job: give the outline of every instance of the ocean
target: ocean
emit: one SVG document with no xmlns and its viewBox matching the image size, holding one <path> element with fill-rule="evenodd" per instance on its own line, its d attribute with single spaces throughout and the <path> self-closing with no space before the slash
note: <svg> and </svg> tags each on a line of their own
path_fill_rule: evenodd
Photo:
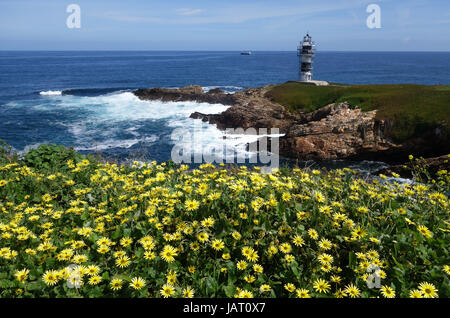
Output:
<svg viewBox="0 0 450 318">
<path fill-rule="evenodd" d="M 254 52 L 248 57 L 236 52 L 110 51 L 0 51 L 0 137 L 21 154 L 43 143 L 52 143 L 70 146 L 83 153 L 100 153 L 105 157 L 120 161 L 129 159 L 165 161 L 170 159 L 174 142 L 170 136 L 175 129 L 189 127 L 195 124 L 202 133 L 196 147 L 201 150 L 203 146 L 223 143 L 223 133 L 214 126 L 188 117 L 192 112 L 219 113 L 227 109 L 225 105 L 214 105 L 191 102 L 165 103 L 157 101 L 141 101 L 130 92 L 138 88 L 161 87 L 173 88 L 199 84 L 205 91 L 218 87 L 230 93 L 248 88 L 298 79 L 298 58 L 295 52 Z M 318 52 L 314 61 L 313 79 L 350 84 L 386 84 L 391 83 L 450 84 L 450 52 Z M 356 163 L 337 161 L 335 166 L 352 166 L 357 165 L 375 169 L 383 164 L 370 162 Z M 237 138 L 232 145 L 237 151 L 246 152 L 246 138 Z"/>
</svg>

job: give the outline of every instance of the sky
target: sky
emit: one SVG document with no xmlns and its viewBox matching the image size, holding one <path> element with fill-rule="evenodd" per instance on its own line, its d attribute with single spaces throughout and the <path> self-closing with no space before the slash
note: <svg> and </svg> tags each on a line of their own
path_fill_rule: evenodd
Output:
<svg viewBox="0 0 450 318">
<path fill-rule="evenodd" d="M 309 31 L 317 45 L 317 49 L 325 51 L 450 51 L 450 0 L 233 0 L 157 0 L 0 0 L 0 50 L 219 50 L 251 50 L 294 51 L 305 33 Z M 77 4 L 80 8 L 81 28 L 69 28 L 66 22 L 71 13 L 66 12 L 69 4 Z M 366 20 L 372 13 L 365 10 L 371 3 L 380 7 L 380 28 L 368 28 Z"/>
</svg>

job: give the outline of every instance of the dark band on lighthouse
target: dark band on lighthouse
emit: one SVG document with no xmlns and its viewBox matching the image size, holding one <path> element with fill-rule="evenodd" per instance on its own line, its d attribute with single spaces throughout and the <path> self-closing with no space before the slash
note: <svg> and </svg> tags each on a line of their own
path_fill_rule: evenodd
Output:
<svg viewBox="0 0 450 318">
<path fill-rule="evenodd" d="M 315 44 L 312 40 L 311 36 L 308 33 L 303 39 L 298 48 L 298 52 L 300 68 L 299 70 L 300 76 L 300 81 L 307 82 L 312 81 L 312 68 L 313 70 L 312 63 L 313 57 L 315 53 Z"/>
</svg>

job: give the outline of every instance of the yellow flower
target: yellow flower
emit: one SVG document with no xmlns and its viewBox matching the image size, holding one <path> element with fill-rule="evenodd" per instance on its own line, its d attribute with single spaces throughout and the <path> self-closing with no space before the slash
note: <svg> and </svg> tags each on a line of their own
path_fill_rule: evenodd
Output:
<svg viewBox="0 0 450 318">
<path fill-rule="evenodd" d="M 422 292 L 420 290 L 414 289 L 415 290 L 411 290 L 409 296 L 411 298 L 423 298 Z"/>
<path fill-rule="evenodd" d="M 164 284 L 161 289 L 160 291 L 161 295 L 165 298 L 167 298 L 171 296 L 175 293 L 175 289 L 172 285 L 168 284 Z"/>
<path fill-rule="evenodd" d="M 450 275 L 450 266 L 448 265 L 444 265 L 443 268 L 444 272 L 448 275 Z"/>
<path fill-rule="evenodd" d="M 114 279 L 110 282 L 110 286 L 112 290 L 116 291 L 122 288 L 122 284 L 123 280 L 121 279 L 116 279 L 118 278 Z"/>
<path fill-rule="evenodd" d="M 431 238 L 433 235 L 432 233 L 426 226 L 422 225 L 418 225 L 418 228 L 419 232 L 427 238 Z"/>
<path fill-rule="evenodd" d="M 360 290 L 353 284 L 349 284 L 348 286 L 347 284 L 345 291 L 350 297 L 355 298 L 360 296 Z"/>
<path fill-rule="evenodd" d="M 199 249 L 199 243 L 197 242 L 194 242 L 190 243 L 190 248 L 194 251 L 200 250 Z"/>
<path fill-rule="evenodd" d="M 129 266 L 131 262 L 129 257 L 128 256 L 125 256 L 121 257 L 117 259 L 116 260 L 116 265 L 120 267 L 120 268 L 124 268 Z"/>
<path fill-rule="evenodd" d="M 382 286 L 381 289 L 381 294 L 386 298 L 394 298 L 396 294 L 395 293 L 395 292 L 391 287 L 387 286 Z"/>
<path fill-rule="evenodd" d="M 318 235 L 317 231 L 313 229 L 309 229 L 308 231 L 308 235 L 313 239 L 318 239 Z"/>
<path fill-rule="evenodd" d="M 244 278 L 246 282 L 251 283 L 252 283 L 257 279 L 252 275 L 246 275 L 248 276 L 244 276 L 246 277 Z"/>
<path fill-rule="evenodd" d="M 278 251 L 277 247 L 273 245 L 270 245 L 268 249 L 268 253 L 271 255 L 273 255 L 277 253 Z"/>
<path fill-rule="evenodd" d="M 169 273 L 167 275 L 167 283 L 171 285 L 174 285 L 177 280 L 177 273 L 174 271 L 169 271 Z"/>
<path fill-rule="evenodd" d="M 232 236 L 235 240 L 239 240 L 241 238 L 241 234 L 238 232 L 234 232 L 233 231 Z"/>
<path fill-rule="evenodd" d="M 319 243 L 319 247 L 323 249 L 323 250 L 327 250 L 331 249 L 332 245 L 331 241 L 330 241 L 327 239 L 322 239 Z"/>
<path fill-rule="evenodd" d="M 15 275 L 18 281 L 22 283 L 28 278 L 29 271 L 28 269 L 25 269 L 21 270 L 15 271 L 14 275 Z"/>
<path fill-rule="evenodd" d="M 186 298 L 193 298 L 194 296 L 194 289 L 193 289 L 190 286 L 186 287 L 183 291 L 183 297 Z"/>
<path fill-rule="evenodd" d="M 248 257 L 247 255 L 247 259 L 252 262 L 256 262 L 259 258 L 258 252 L 257 251 L 253 251 Z"/>
<path fill-rule="evenodd" d="M 284 253 L 290 253 L 292 249 L 290 244 L 288 243 L 284 243 L 280 245 L 280 250 Z"/>
<path fill-rule="evenodd" d="M 145 281 L 145 280 L 140 277 L 134 277 L 131 281 L 131 282 L 130 286 L 134 289 L 138 290 L 144 287 L 146 282 Z"/>
<path fill-rule="evenodd" d="M 90 275 L 94 275 L 98 273 L 99 273 L 100 269 L 98 266 L 94 265 L 89 265 L 87 268 L 87 273 Z"/>
<path fill-rule="evenodd" d="M 249 291 L 245 290 L 241 290 L 238 295 L 237 298 L 253 298 L 253 294 Z"/>
<path fill-rule="evenodd" d="M 253 266 L 253 270 L 257 273 L 261 273 L 263 272 L 263 268 L 262 266 L 258 264 L 254 264 Z"/>
<path fill-rule="evenodd" d="M 297 289 L 296 292 L 298 298 L 311 298 L 310 293 L 309 295 L 309 290 L 307 289 Z"/>
<path fill-rule="evenodd" d="M 203 232 L 201 234 L 200 232 L 197 236 L 197 238 L 200 242 L 204 242 L 208 240 L 209 239 L 209 235 L 207 233 Z"/>
<path fill-rule="evenodd" d="M 147 260 L 153 260 L 156 256 L 154 252 L 152 251 L 145 251 L 144 254 L 144 258 Z"/>
<path fill-rule="evenodd" d="M 314 282 L 313 287 L 317 292 L 322 293 L 328 293 L 328 292 L 330 288 L 330 284 L 325 281 L 326 280 L 320 279 L 318 279 Z"/>
<path fill-rule="evenodd" d="M 318 259 L 321 264 L 328 264 L 332 263 L 334 259 L 333 256 L 330 255 L 326 253 L 324 253 L 320 255 L 319 254 Z"/>
<path fill-rule="evenodd" d="M 358 207 L 357 210 L 358 212 L 363 213 L 368 213 L 369 211 L 370 210 L 366 207 Z"/>
<path fill-rule="evenodd" d="M 246 262 L 241 260 L 241 262 L 240 260 L 237 264 L 237 268 L 240 270 L 243 270 L 247 268 L 247 264 Z"/>
<path fill-rule="evenodd" d="M 430 283 L 426 282 L 422 282 L 419 286 L 419 289 L 425 298 L 437 298 L 438 296 L 437 291 L 438 293 L 438 291 L 434 285 Z"/>
<path fill-rule="evenodd" d="M 285 289 L 289 292 L 291 293 L 295 291 L 296 288 L 295 287 L 292 283 L 288 283 L 284 285 L 284 289 Z"/>
<path fill-rule="evenodd" d="M 313 194 L 313 199 L 318 202 L 321 203 L 325 202 L 325 198 L 321 192 L 317 191 L 316 190 Z"/>
<path fill-rule="evenodd" d="M 126 247 L 130 245 L 133 241 L 132 239 L 128 237 L 125 237 L 120 240 L 120 244 L 124 247 Z"/>
<path fill-rule="evenodd" d="M 291 197 L 290 193 L 286 192 L 285 191 L 282 195 L 282 200 L 284 201 L 288 201 L 292 198 Z"/>
<path fill-rule="evenodd" d="M 271 289 L 270 285 L 266 284 L 262 284 L 260 287 L 260 292 L 269 292 Z"/>
<path fill-rule="evenodd" d="M 199 203 L 198 201 L 194 200 L 188 200 L 185 202 L 185 206 L 188 211 L 198 210 L 196 209 L 198 209 L 200 204 Z"/>
<path fill-rule="evenodd" d="M 339 283 L 341 282 L 341 278 L 338 276 L 334 275 L 333 274 L 330 278 L 331 281 L 335 283 Z"/>
<path fill-rule="evenodd" d="M 102 280 L 103 279 L 99 276 L 97 275 L 93 275 L 95 276 L 90 277 L 88 283 L 91 285 L 98 285 Z"/>
<path fill-rule="evenodd" d="M 216 239 L 212 241 L 211 245 L 213 249 L 217 251 L 222 250 L 225 246 L 224 242 L 223 241 L 219 239 Z"/>
<path fill-rule="evenodd" d="M 304 245 L 305 243 L 305 242 L 301 236 L 297 235 L 293 238 L 293 241 L 294 245 L 300 247 Z"/>
<path fill-rule="evenodd" d="M 213 226 L 215 222 L 214 218 L 210 217 L 205 219 L 201 222 L 201 224 L 202 226 L 207 227 L 211 227 Z"/>
<path fill-rule="evenodd" d="M 160 254 L 164 261 L 168 262 L 169 263 L 173 262 L 175 259 L 174 257 L 178 255 L 178 253 L 177 249 L 170 245 L 166 245 L 163 249 Z"/>
<path fill-rule="evenodd" d="M 295 257 L 291 254 L 286 254 L 285 256 L 285 260 L 289 263 L 294 261 L 295 259 Z"/>
<path fill-rule="evenodd" d="M 43 279 L 44 283 L 50 286 L 56 285 L 59 279 L 58 280 L 58 275 L 57 271 L 52 270 L 50 271 L 46 271 L 43 275 Z"/>
</svg>

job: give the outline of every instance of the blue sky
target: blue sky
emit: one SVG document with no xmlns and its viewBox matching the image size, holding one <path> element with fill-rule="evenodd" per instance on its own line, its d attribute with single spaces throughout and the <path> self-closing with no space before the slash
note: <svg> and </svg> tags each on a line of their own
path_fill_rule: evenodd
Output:
<svg viewBox="0 0 450 318">
<path fill-rule="evenodd" d="M 398 51 L 450 51 L 450 0 L 444 0 L 236 0 L 183 0 L 120 0 L 0 0 L 0 50 L 275 50 L 286 51 L 295 50 L 299 40 L 308 30 L 318 44 L 318 50 Z M 69 29 L 66 25 L 67 14 L 66 9 L 73 2 L 81 7 L 81 29 Z M 365 23 L 369 15 L 366 11 L 367 6 L 373 3 L 381 7 L 381 29 L 369 29 Z"/>
</svg>

